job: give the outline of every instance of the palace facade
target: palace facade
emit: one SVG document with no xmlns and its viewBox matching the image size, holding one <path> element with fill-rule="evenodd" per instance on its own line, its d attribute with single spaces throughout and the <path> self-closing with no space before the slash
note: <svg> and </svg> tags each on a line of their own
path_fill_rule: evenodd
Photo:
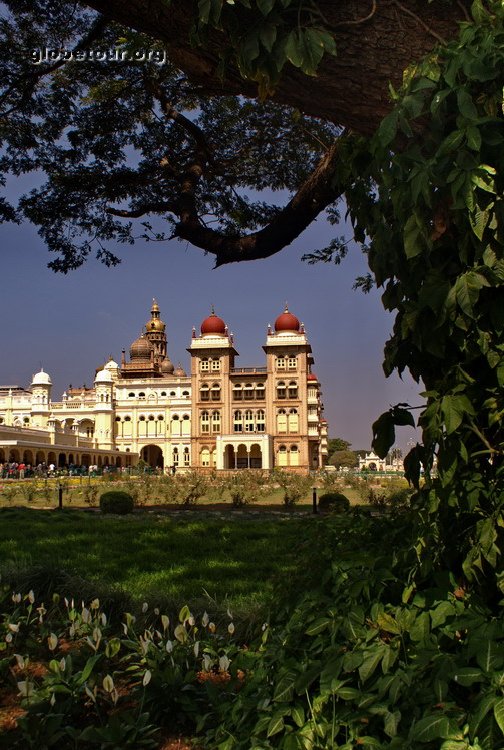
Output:
<svg viewBox="0 0 504 750">
<path fill-rule="evenodd" d="M 150 317 L 140 337 L 131 344 L 128 360 L 123 349 L 120 365 L 112 359 L 96 370 L 93 388 L 69 388 L 59 401 L 53 401 L 51 377 L 42 370 L 34 375 L 30 387 L 0 386 L 0 462 L 12 461 L 35 465 L 43 462 L 64 465 L 133 466 L 141 459 L 155 468 L 173 469 L 232 470 L 246 468 L 271 469 L 275 467 L 304 471 L 321 468 L 327 453 L 327 424 L 323 417 L 320 384 L 312 368 L 313 355 L 303 324 L 286 308 L 266 331 L 265 364 L 255 367 L 237 367 L 235 361 L 238 354 L 225 322 L 213 312 L 202 322 L 199 335 L 194 328 L 188 350 L 191 364 L 189 374 L 170 360 L 167 349 L 166 324 L 161 320 L 159 306 L 154 299 Z"/>
</svg>

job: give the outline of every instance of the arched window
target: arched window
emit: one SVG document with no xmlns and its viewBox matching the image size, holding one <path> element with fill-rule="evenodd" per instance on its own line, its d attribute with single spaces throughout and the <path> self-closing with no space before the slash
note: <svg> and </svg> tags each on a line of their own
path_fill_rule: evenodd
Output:
<svg viewBox="0 0 504 750">
<path fill-rule="evenodd" d="M 298 387 L 296 382 L 295 381 L 291 381 L 289 382 L 288 391 L 288 395 L 289 399 L 297 399 L 298 397 Z"/>
<path fill-rule="evenodd" d="M 288 431 L 291 433 L 297 433 L 299 430 L 299 417 L 297 409 L 294 408 L 289 410 L 288 421 Z"/>
<path fill-rule="evenodd" d="M 211 400 L 214 401 L 220 401 L 221 397 L 221 389 L 220 384 L 216 383 L 214 383 L 211 388 Z"/>
<path fill-rule="evenodd" d="M 277 399 L 285 399 L 286 397 L 286 386 L 284 381 L 279 381 L 277 384 L 276 388 L 277 394 Z"/>
<path fill-rule="evenodd" d="M 158 418 L 157 416 L 158 421 L 162 421 L 164 420 L 164 416 L 162 415 L 158 415 Z"/>
<path fill-rule="evenodd" d="M 208 433 L 210 430 L 209 412 L 207 411 L 202 411 L 200 415 L 200 429 L 201 433 Z"/>
<path fill-rule="evenodd" d="M 178 466 L 179 462 L 179 452 L 177 447 L 174 447 L 172 456 L 173 458 L 173 464 L 174 466 Z"/>
<path fill-rule="evenodd" d="M 185 391 L 182 391 L 182 396 L 185 397 L 189 397 L 189 392 L 187 390 L 183 390 Z"/>
<path fill-rule="evenodd" d="M 287 433 L 287 417 L 285 409 L 280 409 L 277 413 L 277 433 Z"/>
<path fill-rule="evenodd" d="M 190 434 L 190 418 L 188 414 L 184 414 L 182 420 L 182 435 L 187 436 L 191 435 Z"/>
<path fill-rule="evenodd" d="M 171 391 L 170 394 L 171 397 L 175 397 L 176 396 L 176 392 L 175 391 Z"/>
<path fill-rule="evenodd" d="M 167 392 L 165 391 L 163 391 L 160 393 L 161 397 L 165 397 L 167 396 Z"/>
<path fill-rule="evenodd" d="M 246 410 L 245 413 L 245 418 L 244 423 L 245 432 L 254 432 L 254 416 L 252 411 L 250 410 Z"/>
<path fill-rule="evenodd" d="M 298 466 L 299 464 L 299 455 L 298 446 L 296 445 L 291 445 L 290 448 L 290 466 Z"/>
<path fill-rule="evenodd" d="M 210 465 L 210 451 L 207 447 L 203 447 L 201 451 L 200 458 L 202 468 L 203 467 L 209 467 Z"/>
<path fill-rule="evenodd" d="M 184 447 L 183 454 L 183 463 L 186 468 L 190 465 L 190 456 L 189 449 L 188 447 Z"/>
<path fill-rule="evenodd" d="M 247 383 L 244 387 L 244 391 L 243 392 L 245 401 L 246 400 L 253 400 L 254 398 L 254 391 L 253 386 L 251 383 Z"/>
<path fill-rule="evenodd" d="M 209 371 L 210 367 L 209 365 L 209 361 L 207 357 L 200 359 L 200 370 L 201 372 L 205 372 Z"/>
<path fill-rule="evenodd" d="M 181 427 L 179 415 L 175 414 L 171 416 L 171 422 L 170 431 L 172 436 L 180 436 L 181 434 Z"/>
<path fill-rule="evenodd" d="M 255 396 L 256 394 L 256 400 L 264 400 L 265 398 L 265 384 L 263 383 L 258 383 L 256 387 Z"/>
<path fill-rule="evenodd" d="M 208 384 L 204 383 L 203 383 L 200 388 L 200 400 L 203 401 L 208 401 L 210 397 L 210 390 Z"/>
<path fill-rule="evenodd" d="M 243 432 L 242 412 L 238 410 L 234 412 L 233 419 L 233 431 L 239 433 Z"/>
<path fill-rule="evenodd" d="M 276 369 L 279 370 L 285 370 L 286 366 L 286 360 L 284 355 L 278 355 L 276 358 Z"/>
<path fill-rule="evenodd" d="M 287 449 L 286 445 L 280 445 L 278 450 L 277 459 L 278 466 L 287 466 L 288 464 L 288 458 Z"/>
<path fill-rule="evenodd" d="M 241 384 L 235 384 L 233 387 L 233 400 L 238 401 L 238 400 L 242 400 L 243 397 L 242 386 Z"/>
<path fill-rule="evenodd" d="M 128 398 L 133 398 L 135 397 L 135 393 L 133 392 L 129 392 L 128 394 Z"/>
<path fill-rule="evenodd" d="M 145 398 L 145 392 L 139 392 L 138 397 L 139 399 L 144 400 Z"/>
<path fill-rule="evenodd" d="M 116 417 L 115 420 L 117 422 L 121 422 L 121 417 Z"/>
<path fill-rule="evenodd" d="M 148 420 L 150 421 L 154 421 L 155 418 L 154 415 L 150 414 L 152 415 L 149 415 Z"/>
<path fill-rule="evenodd" d="M 212 414 L 212 433 L 220 433 L 221 429 L 221 419 L 220 412 L 218 411 L 213 411 Z"/>
<path fill-rule="evenodd" d="M 264 432 L 265 430 L 265 411 L 263 410 L 258 410 L 256 418 L 256 426 L 257 432 Z"/>
</svg>

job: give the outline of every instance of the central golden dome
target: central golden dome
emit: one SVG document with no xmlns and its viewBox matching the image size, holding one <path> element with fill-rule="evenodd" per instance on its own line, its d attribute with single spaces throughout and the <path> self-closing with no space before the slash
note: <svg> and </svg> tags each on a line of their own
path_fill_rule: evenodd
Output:
<svg viewBox="0 0 504 750">
<path fill-rule="evenodd" d="M 147 340 L 143 334 L 133 342 L 130 348 L 130 360 L 149 360 L 151 355 L 152 347 L 151 343 Z"/>
</svg>

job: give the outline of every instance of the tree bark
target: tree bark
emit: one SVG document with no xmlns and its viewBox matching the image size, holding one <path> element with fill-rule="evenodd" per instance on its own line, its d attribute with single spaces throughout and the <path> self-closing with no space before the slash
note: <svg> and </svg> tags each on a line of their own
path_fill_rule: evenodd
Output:
<svg viewBox="0 0 504 750">
<path fill-rule="evenodd" d="M 309 77 L 287 63 L 273 98 L 280 103 L 295 107 L 307 114 L 325 119 L 364 135 L 370 135 L 390 109 L 389 83 L 396 87 L 400 86 L 404 70 L 412 63 L 421 59 L 438 44 L 456 36 L 459 22 L 467 19 L 467 11 L 462 2 L 428 2 L 423 0 L 383 0 L 326 0 L 319 0 L 318 5 L 335 34 L 338 51 L 337 57 L 324 56 L 317 77 Z M 224 79 L 220 80 L 216 73 L 220 50 L 227 45 L 227 38 L 218 31 L 210 32 L 207 49 L 190 47 L 189 34 L 197 13 L 197 3 L 192 0 L 100 0 L 82 0 L 84 4 L 127 27 L 143 32 L 165 44 L 171 61 L 209 95 L 240 94 L 251 97 L 257 97 L 257 85 L 241 78 L 237 69 L 228 68 Z"/>
</svg>

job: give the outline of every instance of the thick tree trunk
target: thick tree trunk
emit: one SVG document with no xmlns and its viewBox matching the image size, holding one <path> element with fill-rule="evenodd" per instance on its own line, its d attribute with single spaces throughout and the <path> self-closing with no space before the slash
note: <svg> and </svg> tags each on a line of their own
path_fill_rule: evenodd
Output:
<svg viewBox="0 0 504 750">
<path fill-rule="evenodd" d="M 468 16 L 462 2 L 428 2 L 424 0 L 367 0 L 319 0 L 318 5 L 335 33 L 338 49 L 337 58 L 325 57 L 316 78 L 306 76 L 290 65 L 286 66 L 280 83 L 273 98 L 278 102 L 296 107 L 308 114 L 326 119 L 366 135 L 370 134 L 390 108 L 389 81 L 395 87 L 400 85 L 404 69 L 427 54 L 438 43 L 451 38 L 457 33 L 458 23 Z M 197 5 L 193 0 L 102 0 L 82 0 L 85 4 L 128 27 L 141 31 L 165 43 L 169 50 L 170 59 L 207 93 L 216 95 L 239 94 L 255 97 L 257 92 L 255 84 L 242 80 L 237 70 L 228 70 L 222 82 L 216 74 L 219 50 L 226 45 L 226 39 L 217 32 L 211 33 L 208 49 L 192 48 L 189 41 L 189 31 L 194 21 Z"/>
</svg>

